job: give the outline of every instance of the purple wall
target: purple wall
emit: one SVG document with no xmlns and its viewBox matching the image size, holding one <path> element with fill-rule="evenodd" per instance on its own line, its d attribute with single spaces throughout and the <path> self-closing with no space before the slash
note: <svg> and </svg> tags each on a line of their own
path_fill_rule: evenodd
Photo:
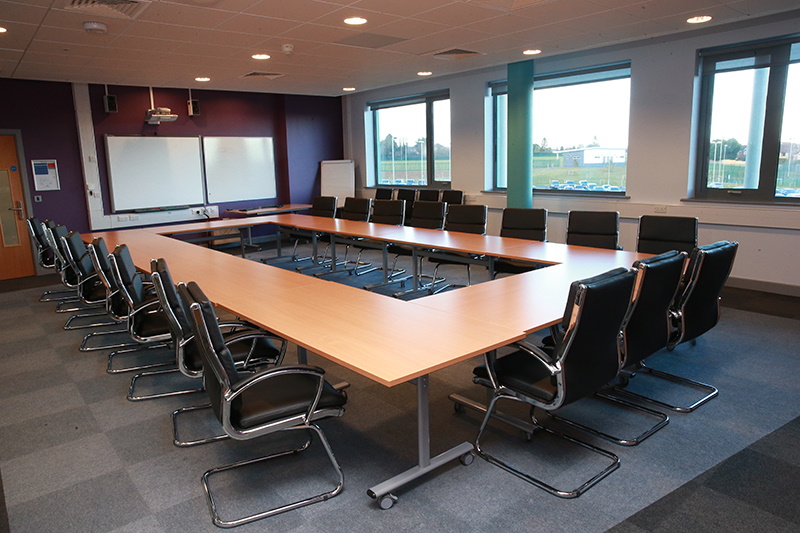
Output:
<svg viewBox="0 0 800 533">
<path fill-rule="evenodd" d="M 220 210 L 258 206 L 273 203 L 309 203 L 319 192 L 319 160 L 342 159 L 343 150 L 342 135 L 341 98 L 337 98 L 203 90 L 192 90 L 192 98 L 200 101 L 200 115 L 190 117 L 187 112 L 188 89 L 153 88 L 155 107 L 169 107 L 179 117 L 177 121 L 156 126 L 144 123 L 145 111 L 150 108 L 149 89 L 145 87 L 109 86 L 107 92 L 116 96 L 119 112 L 106 114 L 103 107 L 104 87 L 90 84 L 89 90 L 104 205 L 108 215 L 110 208 L 104 135 L 221 136 L 270 136 L 274 138 L 278 198 L 219 203 Z M 28 172 L 31 159 L 57 159 L 62 190 L 34 192 L 32 179 L 30 185 L 32 194 L 42 194 L 43 202 L 34 204 L 34 214 L 42 219 L 50 218 L 81 232 L 89 231 L 77 130 L 71 85 L 63 83 L 0 79 L 0 129 L 21 130 Z"/>
<path fill-rule="evenodd" d="M 19 161 L 27 170 L 31 195 L 41 195 L 42 203 L 32 203 L 32 216 L 36 216 L 43 220 L 49 218 L 78 231 L 88 231 L 88 220 L 76 122 L 71 85 L 67 83 L 24 81 L 0 78 L 0 129 L 21 131 L 25 161 Z M 35 191 L 30 163 L 31 159 L 57 159 L 61 191 Z"/>
</svg>

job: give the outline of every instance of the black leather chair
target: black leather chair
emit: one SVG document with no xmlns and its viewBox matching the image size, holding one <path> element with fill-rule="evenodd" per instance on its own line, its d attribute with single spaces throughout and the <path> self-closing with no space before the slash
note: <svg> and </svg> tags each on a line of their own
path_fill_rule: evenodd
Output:
<svg viewBox="0 0 800 533">
<path fill-rule="evenodd" d="M 413 205 L 417 198 L 417 189 L 399 188 L 397 191 L 396 199 L 405 201 L 405 218 L 406 224 L 410 223 L 413 210 Z"/>
<path fill-rule="evenodd" d="M 441 230 L 444 225 L 444 221 L 447 209 L 447 204 L 440 202 L 436 202 L 416 201 L 411 220 L 406 219 L 406 225 L 411 227 L 433 229 Z M 388 281 L 365 286 L 364 288 L 368 290 L 394 283 L 400 283 L 404 284 L 407 280 L 412 278 L 412 276 L 397 277 L 405 270 L 397 268 L 397 262 L 400 256 L 413 256 L 413 249 L 408 246 L 393 244 L 388 245 L 388 254 L 394 255 L 393 264 L 391 268 Z M 418 258 L 417 273 L 421 272 L 421 263 L 422 257 Z M 394 296 L 400 296 L 412 291 L 404 291 Z"/>
<path fill-rule="evenodd" d="M 333 196 L 317 196 L 312 201 L 312 207 L 304 212 L 308 215 L 329 218 L 334 218 L 336 215 L 338 198 Z M 287 232 L 296 236 L 291 257 L 293 261 L 298 262 L 312 259 L 316 262 L 317 258 L 312 256 L 300 257 L 297 256 L 297 248 L 301 239 L 311 239 L 315 236 L 309 231 L 293 228 Z"/>
<path fill-rule="evenodd" d="M 561 433 L 538 422 L 534 408 L 552 411 L 592 394 L 603 387 L 616 376 L 619 369 L 619 335 L 629 308 L 635 276 L 633 272 L 619 268 L 594 277 L 572 282 L 562 323 L 564 332 L 550 353 L 532 346 L 516 344 L 517 350 L 495 360 L 490 353 L 485 356 L 486 363 L 474 369 L 474 381 L 494 390 L 476 440 L 476 449 L 481 457 L 532 484 L 562 498 L 573 498 L 579 496 L 618 467 L 619 459 L 615 454 Z M 532 427 L 561 437 L 611 459 L 611 464 L 574 489 L 558 489 L 543 481 L 514 467 L 488 452 L 480 441 L 500 399 L 517 401 L 530 405 Z"/>
<path fill-rule="evenodd" d="M 547 210 L 543 208 L 504 208 L 502 218 L 500 236 L 538 241 L 546 241 L 547 223 Z M 492 279 L 499 273 L 510 274 L 516 274 L 533 270 L 541 266 L 535 263 L 505 259 L 498 259 L 494 261 Z"/>
<path fill-rule="evenodd" d="M 32 243 L 36 250 L 37 260 L 40 266 L 46 269 L 55 269 L 55 256 L 45 234 L 44 225 L 37 217 L 31 217 L 26 220 L 26 225 L 28 229 Z M 75 297 L 74 290 L 49 290 L 44 292 L 38 301 L 45 302 L 59 300 L 65 298 Z"/>
<path fill-rule="evenodd" d="M 374 200 L 392 200 L 394 197 L 394 189 L 390 188 L 386 188 L 378 187 L 375 191 L 375 195 Z"/>
<path fill-rule="evenodd" d="M 77 274 L 69 263 L 66 257 L 66 252 L 63 247 L 62 237 L 65 237 L 69 232 L 65 226 L 56 224 L 48 220 L 42 226 L 45 237 L 49 247 L 52 251 L 54 258 L 54 269 L 59 276 L 63 285 L 66 287 L 66 291 L 58 291 L 61 297 L 48 298 L 44 301 L 58 301 L 56 308 L 56 312 L 73 312 L 81 310 L 82 305 L 68 307 L 64 307 L 69 304 L 75 304 L 81 300 L 78 290 L 79 279 Z"/>
<path fill-rule="evenodd" d="M 193 328 L 203 362 L 203 380 L 214 414 L 227 435 L 237 440 L 247 440 L 282 431 L 303 430 L 309 433 L 308 440 L 300 447 L 211 469 L 203 474 L 203 484 L 208 500 L 214 524 L 221 527 L 234 527 L 334 497 L 342 491 L 344 480 L 341 469 L 324 434 L 316 422 L 325 418 L 342 416 L 347 398 L 345 394 L 331 386 L 324 378 L 324 370 L 309 365 L 294 365 L 273 367 L 253 373 L 239 371 L 219 329 L 213 307 L 197 285 L 192 282 L 179 285 L 178 290 L 182 298 L 190 304 Z M 303 451 L 310 445 L 313 434 L 319 438 L 339 480 L 333 489 L 301 500 L 235 519 L 225 519 L 220 515 L 211 485 L 211 478 L 217 473 Z M 265 479 L 264 484 L 273 485 L 276 479 Z"/>
<path fill-rule="evenodd" d="M 676 329 L 667 347 L 672 348 L 683 342 L 692 341 L 714 327 L 718 322 L 720 315 L 720 293 L 726 282 L 732 269 L 738 247 L 738 242 L 720 241 L 715 243 L 695 248 L 690 255 L 685 275 L 675 302 L 672 308 Z"/>
<path fill-rule="evenodd" d="M 436 202 L 443 201 L 440 198 L 440 189 L 419 189 L 417 195 L 417 200 L 420 201 Z"/>
<path fill-rule="evenodd" d="M 147 394 L 135 394 L 136 386 L 142 379 L 172 374 L 179 372 L 185 377 L 196 379 L 202 377 L 202 363 L 200 349 L 195 340 L 190 320 L 188 304 L 181 299 L 174 283 L 165 259 L 151 259 L 151 279 L 163 311 L 168 321 L 175 358 L 175 368 L 145 371 L 132 377 L 127 398 L 131 401 L 145 400 L 179 395 L 202 391 L 202 387 L 181 388 Z M 264 366 L 281 364 L 288 344 L 282 339 L 250 323 L 239 320 L 227 320 L 218 324 L 219 329 L 224 331 L 225 341 L 238 368 L 258 368 Z M 280 348 L 276 347 L 273 341 L 280 343 Z"/>
<path fill-rule="evenodd" d="M 441 196 L 441 201 L 446 203 L 449 205 L 456 205 L 464 203 L 464 192 L 461 190 L 456 190 L 448 189 L 442 191 Z"/>
<path fill-rule="evenodd" d="M 150 290 L 151 284 L 145 281 L 145 276 L 136 269 L 126 244 L 116 245 L 114 252 L 108 255 L 115 281 L 128 307 L 126 319 L 128 335 L 139 344 L 135 347 L 116 350 L 109 354 L 107 373 L 115 373 L 142 370 L 174 364 L 174 356 L 170 357 L 172 351 L 167 351 L 163 359 L 156 361 L 119 368 L 114 368 L 113 361 L 117 356 L 136 354 L 144 351 L 168 348 L 171 338 L 168 320 L 156 295 Z"/>
<path fill-rule="evenodd" d="M 113 319 L 107 316 L 106 308 L 107 304 L 107 291 L 99 280 L 85 244 L 80 233 L 73 231 L 61 237 L 65 258 L 70 269 L 76 276 L 76 287 L 81 302 L 85 305 L 84 309 L 71 316 L 64 325 L 64 330 L 81 329 L 111 325 L 116 323 Z M 76 320 L 95 317 L 98 319 L 89 323 L 83 322 L 75 324 Z"/>
<path fill-rule="evenodd" d="M 689 254 L 698 244 L 698 219 L 694 217 L 682 217 L 647 215 L 642 215 L 639 220 L 637 243 L 637 251 L 641 253 L 659 254 L 672 250 L 683 251 Z"/>
<path fill-rule="evenodd" d="M 614 250 L 619 249 L 619 213 L 602 211 L 570 211 L 568 215 L 568 222 L 566 238 L 566 244 L 609 249 Z"/>
<path fill-rule="evenodd" d="M 671 309 L 678 292 L 686 264 L 687 253 L 674 250 L 663 254 L 635 262 L 633 266 L 638 275 L 634 294 L 635 306 L 628 323 L 623 332 L 622 350 L 624 367 L 614 391 L 625 396 L 645 401 L 680 412 L 690 412 L 719 394 L 717 389 L 710 385 L 671 374 L 652 368 L 644 363 L 646 358 L 666 348 L 671 338 Z M 671 404 L 630 389 L 630 381 L 641 375 L 646 375 L 671 381 L 704 392 L 704 396 L 687 407 L 675 406 Z"/>
<path fill-rule="evenodd" d="M 485 235 L 487 223 L 488 209 L 487 205 L 458 205 L 448 205 L 444 226 L 444 231 L 454 231 L 481 235 Z M 462 285 L 448 284 L 436 287 L 438 271 L 441 265 L 464 264 L 467 270 L 467 285 L 471 285 L 471 263 L 481 258 L 472 254 L 453 252 L 446 252 L 446 256 L 429 256 L 428 260 L 435 265 L 431 278 L 432 282 L 427 287 L 429 294 L 437 293 L 449 288 L 456 288 Z"/>
<path fill-rule="evenodd" d="M 353 221 L 369 222 L 372 212 L 372 198 L 367 198 L 347 197 L 336 218 Z M 300 271 L 316 266 L 325 267 L 330 269 L 333 260 L 337 260 L 336 266 L 345 269 L 350 262 L 348 260 L 348 254 L 351 242 L 345 242 L 345 252 L 343 260 L 339 261 L 335 258 L 327 259 L 328 251 L 332 248 L 330 240 L 336 237 L 331 235 L 322 256 L 322 260 L 316 265 L 309 267 L 298 267 L 297 270 Z M 318 277 L 334 272 L 330 270 L 325 272 L 318 272 L 314 275 Z M 350 241 L 354 241 L 357 239 L 350 239 Z"/>
<path fill-rule="evenodd" d="M 390 200 L 374 200 L 372 208 L 372 214 L 370 220 L 372 223 L 402 226 L 405 218 L 405 200 Z M 361 263 L 362 254 L 364 249 L 375 248 L 377 246 L 365 246 L 366 241 L 361 240 L 353 242 L 353 246 L 359 250 L 359 252 L 354 264 L 354 268 L 350 269 L 351 274 L 362 275 L 377 270 L 384 267 L 372 267 L 365 263 Z M 365 268 L 359 267 L 365 266 Z"/>
</svg>

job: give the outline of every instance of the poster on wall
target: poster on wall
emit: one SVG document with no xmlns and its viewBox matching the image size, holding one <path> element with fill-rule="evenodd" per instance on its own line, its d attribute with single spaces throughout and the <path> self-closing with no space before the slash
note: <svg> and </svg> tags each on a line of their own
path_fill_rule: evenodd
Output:
<svg viewBox="0 0 800 533">
<path fill-rule="evenodd" d="M 54 159 L 46 160 L 31 160 L 35 187 L 35 191 L 43 191 L 60 190 L 60 185 L 57 166 L 57 161 Z"/>
</svg>

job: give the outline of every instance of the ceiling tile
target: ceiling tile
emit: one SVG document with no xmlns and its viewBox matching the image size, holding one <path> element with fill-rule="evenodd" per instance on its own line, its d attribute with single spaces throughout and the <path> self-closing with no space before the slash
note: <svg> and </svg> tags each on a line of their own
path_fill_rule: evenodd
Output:
<svg viewBox="0 0 800 533">
<path fill-rule="evenodd" d="M 281 34 L 280 37 L 290 40 L 295 39 L 318 42 L 335 42 L 348 37 L 351 37 L 361 32 L 354 30 L 314 24 L 303 24 Z"/>
<path fill-rule="evenodd" d="M 314 0 L 293 0 L 289 1 L 281 0 L 264 0 L 245 10 L 245 13 L 303 22 L 310 22 L 325 15 L 342 8 L 343 6 Z"/>
<path fill-rule="evenodd" d="M 216 29 L 241 33 L 249 33 L 264 36 L 269 36 L 278 35 L 291 29 L 298 26 L 299 22 L 261 16 L 242 14 L 237 14 L 219 25 Z"/>
<path fill-rule="evenodd" d="M 725 2 L 729 7 L 737 11 L 746 15 L 755 16 L 762 14 L 782 12 L 799 8 L 797 0 L 738 0 L 740 1 Z"/>
<path fill-rule="evenodd" d="M 0 23 L 10 30 L 9 23 L 12 21 L 19 23 L 30 24 L 40 24 L 47 13 L 46 7 L 37 6 L 26 3 L 0 2 Z"/>
<path fill-rule="evenodd" d="M 400 20 L 375 28 L 374 32 L 398 37 L 402 37 L 408 39 L 428 35 L 448 29 L 447 25 L 414 19 L 400 19 Z"/>
<path fill-rule="evenodd" d="M 479 31 L 496 35 L 503 35 L 529 29 L 540 24 L 529 18 L 510 15 L 502 15 L 500 16 L 484 20 L 464 26 L 465 29 Z"/>
<path fill-rule="evenodd" d="M 641 19 L 648 20 L 655 19 L 687 13 L 696 13 L 708 8 L 720 5 L 716 0 L 672 0 L 668 3 L 655 0 L 650 1 L 639 3 L 619 9 L 620 12 L 627 13 Z"/>
<path fill-rule="evenodd" d="M 360 8 L 405 17 L 413 16 L 420 13 L 426 11 L 452 3 L 452 0 L 408 0 L 398 1 L 376 0 L 362 0 L 350 5 L 354 8 Z"/>
<path fill-rule="evenodd" d="M 465 25 L 481 21 L 488 18 L 492 18 L 501 15 L 503 11 L 470 4 L 460 3 L 453 3 L 418 14 L 414 18 L 456 26 Z"/>
<path fill-rule="evenodd" d="M 23 50 L 27 48 L 28 44 L 35 35 L 37 31 L 37 25 L 18 23 L 10 23 L 2 22 L 8 30 L 6 33 L 0 34 L 0 48 Z"/>
<path fill-rule="evenodd" d="M 214 28 L 227 20 L 233 16 L 231 12 L 214 9 L 195 7 L 186 5 L 158 2 L 150 4 L 137 18 L 137 20 L 147 22 L 157 22 L 163 24 L 168 24 L 182 26 L 187 26 L 207 29 Z"/>
<path fill-rule="evenodd" d="M 451 29 L 431 35 L 400 43 L 387 47 L 388 50 L 420 55 L 431 53 L 458 47 L 468 47 L 470 43 L 488 38 L 490 34 L 461 29 Z"/>
<path fill-rule="evenodd" d="M 47 14 L 42 23 L 44 26 L 49 27 L 83 31 L 83 22 L 88 20 L 103 22 L 108 28 L 108 34 L 115 35 L 124 32 L 128 27 L 134 23 L 132 20 L 112 17 L 99 17 L 96 15 L 87 16 L 87 14 L 74 11 L 51 9 Z"/>
<path fill-rule="evenodd" d="M 520 9 L 514 12 L 515 16 L 520 16 L 530 18 L 541 24 L 547 24 L 559 22 L 582 16 L 584 16 L 609 10 L 609 8 L 598 4 L 588 0 L 558 0 L 560 1 L 540 4 L 526 8 Z"/>
</svg>

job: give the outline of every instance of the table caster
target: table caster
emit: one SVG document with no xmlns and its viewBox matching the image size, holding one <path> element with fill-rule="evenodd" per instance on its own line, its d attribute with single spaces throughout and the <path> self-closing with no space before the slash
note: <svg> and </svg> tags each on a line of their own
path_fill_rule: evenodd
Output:
<svg viewBox="0 0 800 533">
<path fill-rule="evenodd" d="M 454 402 L 453 406 L 455 414 L 456 413 L 462 413 L 464 410 L 464 406 L 459 402 Z"/>
<path fill-rule="evenodd" d="M 393 494 L 389 493 L 380 498 L 379 503 L 380 509 L 387 510 L 393 507 L 394 504 L 398 501 L 398 497 Z"/>
<path fill-rule="evenodd" d="M 475 457 L 473 453 L 472 452 L 468 452 L 468 453 L 463 454 L 459 459 L 462 465 L 467 466 L 473 463 Z"/>
</svg>

